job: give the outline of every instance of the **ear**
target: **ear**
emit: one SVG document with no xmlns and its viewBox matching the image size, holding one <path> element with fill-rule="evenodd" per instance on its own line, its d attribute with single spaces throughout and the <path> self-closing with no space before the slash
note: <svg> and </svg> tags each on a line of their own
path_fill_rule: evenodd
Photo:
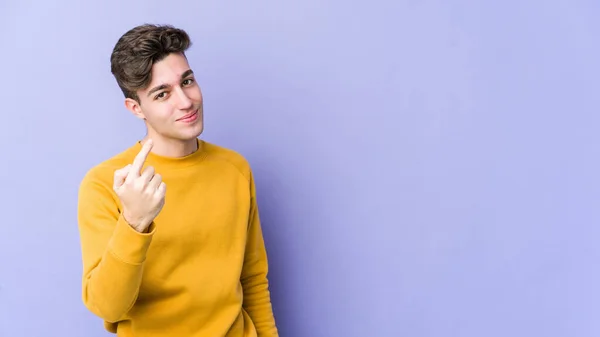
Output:
<svg viewBox="0 0 600 337">
<path fill-rule="evenodd" d="M 135 100 L 130 98 L 126 98 L 125 101 L 125 105 L 128 110 L 135 116 L 140 119 L 144 120 L 146 119 L 144 114 L 139 103 Z"/>
</svg>

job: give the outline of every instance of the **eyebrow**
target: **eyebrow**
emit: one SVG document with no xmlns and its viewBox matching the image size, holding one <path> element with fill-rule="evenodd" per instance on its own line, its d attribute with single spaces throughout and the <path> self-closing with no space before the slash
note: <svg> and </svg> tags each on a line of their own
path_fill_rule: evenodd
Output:
<svg viewBox="0 0 600 337">
<path fill-rule="evenodd" d="M 153 88 L 148 92 L 147 96 L 151 96 L 154 93 L 161 90 L 166 89 L 170 87 L 171 86 L 166 84 L 162 84 Z M 181 78 L 182 79 L 183 79 L 193 74 L 193 70 L 189 69 L 182 73 Z"/>
</svg>

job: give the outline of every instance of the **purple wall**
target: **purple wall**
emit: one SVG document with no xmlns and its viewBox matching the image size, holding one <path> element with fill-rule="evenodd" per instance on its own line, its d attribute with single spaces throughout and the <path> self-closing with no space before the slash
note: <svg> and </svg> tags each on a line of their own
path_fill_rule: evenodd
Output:
<svg viewBox="0 0 600 337">
<path fill-rule="evenodd" d="M 600 335 L 600 38 L 600 4 L 597 0 L 511 1 L 211 1 L 58 1 L 0 1 L 1 117 L 0 127 L 2 218 L 0 226 L 0 336 L 106 336 L 100 320 L 88 313 L 81 302 L 81 264 L 76 218 L 76 194 L 80 179 L 89 167 L 123 149 L 143 135 L 143 126 L 124 109 L 121 94 L 109 72 L 109 54 L 120 34 L 142 22 L 170 23 L 189 30 L 195 44 L 189 56 L 205 93 L 207 130 L 203 138 L 243 152 L 256 172 L 260 204 L 272 270 L 273 301 L 282 337 L 419 336 L 501 337 L 508 336 L 583 337 Z"/>
</svg>

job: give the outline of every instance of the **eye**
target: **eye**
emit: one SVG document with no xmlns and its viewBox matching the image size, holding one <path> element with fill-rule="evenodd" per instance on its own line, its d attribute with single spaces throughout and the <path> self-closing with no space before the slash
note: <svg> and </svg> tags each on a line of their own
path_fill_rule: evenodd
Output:
<svg viewBox="0 0 600 337">
<path fill-rule="evenodd" d="M 156 98 L 154 99 L 161 99 L 165 97 L 166 97 L 166 92 L 162 92 L 160 93 L 154 97 Z"/>
<path fill-rule="evenodd" d="M 186 79 L 183 81 L 183 85 L 186 86 L 190 85 L 195 81 L 192 79 Z"/>
</svg>

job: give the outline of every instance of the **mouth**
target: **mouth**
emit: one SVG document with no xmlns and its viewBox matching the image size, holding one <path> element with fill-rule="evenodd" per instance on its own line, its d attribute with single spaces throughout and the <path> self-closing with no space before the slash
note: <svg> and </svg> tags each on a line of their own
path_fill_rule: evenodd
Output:
<svg viewBox="0 0 600 337">
<path fill-rule="evenodd" d="M 178 119 L 176 120 L 178 121 L 186 123 L 191 123 L 197 120 L 198 118 L 198 110 L 192 111 L 194 112 L 189 113 Z"/>
</svg>

